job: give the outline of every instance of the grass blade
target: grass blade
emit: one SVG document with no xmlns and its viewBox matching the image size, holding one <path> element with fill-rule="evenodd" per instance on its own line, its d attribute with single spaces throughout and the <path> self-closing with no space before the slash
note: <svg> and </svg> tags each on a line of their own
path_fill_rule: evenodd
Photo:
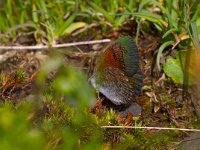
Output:
<svg viewBox="0 0 200 150">
<path fill-rule="evenodd" d="M 196 23 L 196 21 L 191 21 L 191 25 L 193 36 L 193 42 L 196 48 L 198 47 L 199 43 L 198 31 Z"/>
<path fill-rule="evenodd" d="M 179 30 L 177 28 L 173 28 L 169 30 L 162 36 L 163 39 L 169 35 L 170 34 L 174 32 L 177 32 Z"/>
<path fill-rule="evenodd" d="M 160 46 L 160 47 L 158 51 L 158 53 L 156 58 L 156 62 L 159 72 L 160 70 L 160 58 L 162 53 L 165 48 L 173 44 L 175 42 L 173 41 L 168 41 L 164 43 Z"/>
<path fill-rule="evenodd" d="M 55 32 L 56 36 L 57 37 L 58 37 L 64 34 L 64 31 L 68 28 L 70 24 L 72 24 L 76 16 L 76 13 L 74 13 L 70 16 L 69 17 L 60 28 L 57 28 L 59 29 Z"/>
<path fill-rule="evenodd" d="M 112 16 L 106 11 L 105 10 L 94 3 L 92 2 L 90 2 L 90 5 L 96 10 L 103 14 L 108 21 L 112 23 L 114 23 L 115 22 L 113 16 Z"/>
</svg>

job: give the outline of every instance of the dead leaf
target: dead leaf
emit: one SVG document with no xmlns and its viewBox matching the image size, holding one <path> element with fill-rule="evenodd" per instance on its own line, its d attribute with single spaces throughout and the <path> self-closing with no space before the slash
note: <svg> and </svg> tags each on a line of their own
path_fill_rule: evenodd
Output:
<svg viewBox="0 0 200 150">
<path fill-rule="evenodd" d="M 125 121 L 125 126 L 127 126 L 131 125 L 131 124 L 133 121 L 133 114 L 130 112 L 129 111 Z"/>
</svg>

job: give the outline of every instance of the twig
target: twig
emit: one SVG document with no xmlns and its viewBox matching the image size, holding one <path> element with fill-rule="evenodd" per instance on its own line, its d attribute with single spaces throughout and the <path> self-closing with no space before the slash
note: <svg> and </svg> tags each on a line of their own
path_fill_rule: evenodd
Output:
<svg viewBox="0 0 200 150">
<path fill-rule="evenodd" d="M 200 132 L 200 129 L 193 129 L 179 128 L 174 128 L 160 127 L 144 127 L 130 126 L 101 126 L 101 128 L 114 128 L 112 129 L 116 128 L 120 129 L 118 128 L 124 128 L 128 129 L 126 128 L 131 129 L 147 129 L 162 130 L 172 130 L 185 131 L 196 132 Z"/>
<path fill-rule="evenodd" d="M 102 43 L 111 42 L 111 40 L 109 39 L 104 39 L 100 40 L 86 41 L 79 42 L 69 43 L 59 44 L 55 44 L 51 46 L 45 45 L 28 46 L 0 46 L 0 50 L 14 50 L 12 49 L 17 50 L 38 50 L 42 49 L 55 48 L 61 48 L 74 46 L 81 45 L 86 45 L 95 44 Z"/>
</svg>

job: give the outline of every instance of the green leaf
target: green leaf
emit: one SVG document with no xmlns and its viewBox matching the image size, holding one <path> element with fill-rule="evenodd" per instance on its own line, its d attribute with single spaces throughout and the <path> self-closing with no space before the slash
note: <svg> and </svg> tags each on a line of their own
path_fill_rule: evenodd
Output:
<svg viewBox="0 0 200 150">
<path fill-rule="evenodd" d="M 174 32 L 177 32 L 179 30 L 177 28 L 173 28 L 169 30 L 162 36 L 163 39 L 169 35 Z"/>
<path fill-rule="evenodd" d="M 161 3 L 155 0 L 145 0 L 141 1 L 141 2 L 139 6 L 139 12 L 143 9 L 145 5 L 150 4 L 154 4 L 154 5 L 159 7 L 162 11 L 164 14 L 166 12 L 166 8 L 164 7 L 163 6 Z"/>
<path fill-rule="evenodd" d="M 142 12 L 136 13 L 138 12 L 134 13 L 121 13 L 115 14 L 115 16 L 124 15 L 130 15 L 141 18 L 144 18 L 152 22 L 156 23 L 160 23 L 164 24 L 165 23 L 163 19 L 162 21 L 162 17 L 153 13 L 149 11 L 143 10 Z"/>
<path fill-rule="evenodd" d="M 191 21 L 191 25 L 193 38 L 194 45 L 195 45 L 197 49 L 199 44 L 198 30 L 197 26 L 196 21 Z"/>
<path fill-rule="evenodd" d="M 160 46 L 160 47 L 158 51 L 158 52 L 156 59 L 156 63 L 159 71 L 160 69 L 160 58 L 162 53 L 165 48 L 173 44 L 175 42 L 173 41 L 168 41 L 164 43 Z"/>
<path fill-rule="evenodd" d="M 182 84 L 186 84 L 191 85 L 193 80 L 193 72 L 191 68 L 190 69 L 190 65 L 186 66 L 186 60 L 188 52 L 187 50 L 184 50 L 176 52 L 175 58 L 174 58 L 170 56 L 168 57 L 166 62 L 163 67 L 163 69 L 167 76 L 171 78 L 172 79 L 174 83 Z M 186 79 L 189 82 L 185 83 Z M 193 51 L 190 52 L 193 53 Z M 187 74 L 185 73 L 188 72 Z"/>
<path fill-rule="evenodd" d="M 58 30 L 57 28 L 55 32 L 56 36 L 57 37 L 58 37 L 64 34 L 65 30 L 71 25 L 69 24 L 72 24 L 77 14 L 75 13 L 74 13 L 70 16 L 69 17 L 62 25 Z"/>
<path fill-rule="evenodd" d="M 101 7 L 92 2 L 90 2 L 90 5 L 97 11 L 103 14 L 108 21 L 112 23 L 116 22 L 115 21 L 113 16 L 112 16 L 105 10 Z"/>
<path fill-rule="evenodd" d="M 88 25 L 84 22 L 74 22 L 76 23 L 72 23 L 69 27 L 65 29 L 64 34 L 70 35 L 68 34 L 70 34 L 74 31 L 81 28 L 85 27 Z"/>
<path fill-rule="evenodd" d="M 38 17 L 37 8 L 35 3 L 33 3 L 32 6 L 32 18 L 33 22 L 37 23 L 39 21 Z"/>
</svg>

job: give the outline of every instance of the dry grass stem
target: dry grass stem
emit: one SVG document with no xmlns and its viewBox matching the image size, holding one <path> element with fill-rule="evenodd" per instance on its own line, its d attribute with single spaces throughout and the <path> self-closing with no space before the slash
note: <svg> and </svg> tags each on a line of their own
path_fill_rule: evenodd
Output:
<svg viewBox="0 0 200 150">
<path fill-rule="evenodd" d="M 46 45 L 42 45 L 28 46 L 0 46 L 0 50 L 38 50 L 42 49 L 55 48 L 60 48 L 69 47 L 81 45 L 88 45 L 93 44 L 104 43 L 111 42 L 111 40 L 109 39 L 104 39 L 100 40 L 86 41 L 79 42 L 69 43 L 59 44 L 55 44 L 50 46 Z"/>
<path fill-rule="evenodd" d="M 115 129 L 113 128 L 117 129 L 115 128 L 121 129 L 119 128 L 132 129 L 150 129 L 153 130 L 151 129 L 156 130 L 172 130 L 183 131 L 196 132 L 200 132 L 200 129 L 194 129 L 180 128 L 174 128 L 160 127 L 144 127 L 130 126 L 101 126 L 101 128 L 111 128 Z"/>
</svg>

